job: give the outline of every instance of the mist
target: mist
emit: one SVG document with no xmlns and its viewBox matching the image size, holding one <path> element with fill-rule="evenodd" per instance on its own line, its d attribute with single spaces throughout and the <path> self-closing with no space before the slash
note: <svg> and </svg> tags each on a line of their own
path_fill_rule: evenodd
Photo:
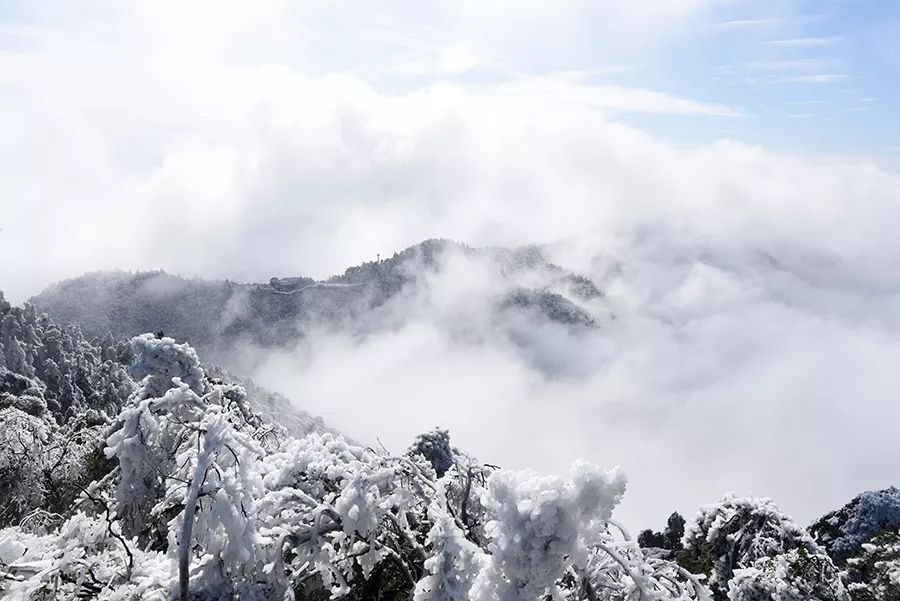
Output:
<svg viewBox="0 0 900 601">
<path fill-rule="evenodd" d="M 898 415 L 890 398 L 900 380 L 892 358 L 900 348 L 895 317 L 898 295 L 871 281 L 872 290 L 849 278 L 862 276 L 838 260 L 784 251 L 781 259 L 750 249 L 741 254 L 710 246 L 690 248 L 669 239 L 621 241 L 622 258 L 605 252 L 594 256 L 589 274 L 605 294 L 591 309 L 599 325 L 584 332 L 526 312 L 499 324 L 490 317 L 489 302 L 513 284 L 495 276 L 481 258 L 452 254 L 412 292 L 382 308 L 362 335 L 330 329 L 312 332 L 297 348 L 285 352 L 257 349 L 242 356 L 256 379 L 290 396 L 297 404 L 358 441 L 402 453 L 417 433 L 438 425 L 450 429 L 453 443 L 487 462 L 507 467 L 562 472 L 577 457 L 608 466 L 621 464 L 629 476 L 629 490 L 618 515 L 634 528 L 662 521 L 674 509 L 686 513 L 726 492 L 773 497 L 800 522 L 809 521 L 860 489 L 884 487 L 899 476 L 891 432 Z M 563 258 L 573 247 L 562 245 L 548 250 Z"/>
</svg>

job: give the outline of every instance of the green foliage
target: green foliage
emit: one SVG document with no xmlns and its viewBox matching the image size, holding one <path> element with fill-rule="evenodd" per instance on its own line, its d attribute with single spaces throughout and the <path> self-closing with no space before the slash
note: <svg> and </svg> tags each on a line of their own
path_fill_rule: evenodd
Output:
<svg viewBox="0 0 900 601">
<path fill-rule="evenodd" d="M 645 548 L 652 548 L 668 550 L 673 553 L 682 550 L 682 538 L 684 534 L 685 524 L 685 520 L 678 512 L 674 512 L 668 517 L 666 529 L 662 533 L 647 529 L 640 532 L 637 541 L 640 547 Z"/>
<path fill-rule="evenodd" d="M 94 446 L 91 451 L 86 454 L 83 459 L 84 469 L 81 476 L 81 485 L 86 486 L 92 482 L 101 480 L 116 468 L 117 462 L 114 458 L 107 458 L 103 451 L 103 440 L 101 443 Z"/>
<path fill-rule="evenodd" d="M 708 577 L 712 574 L 716 559 L 710 547 L 705 549 L 682 549 L 675 554 L 674 559 L 677 564 L 692 574 L 702 574 Z"/>
<path fill-rule="evenodd" d="M 900 598 L 900 533 L 896 530 L 888 530 L 880 533 L 863 545 L 858 554 L 847 560 L 847 568 L 843 575 L 843 579 L 847 583 L 853 601 L 893 601 Z"/>
</svg>

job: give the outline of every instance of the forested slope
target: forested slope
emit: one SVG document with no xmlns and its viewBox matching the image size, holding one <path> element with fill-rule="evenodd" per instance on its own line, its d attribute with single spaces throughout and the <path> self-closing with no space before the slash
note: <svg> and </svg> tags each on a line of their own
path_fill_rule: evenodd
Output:
<svg viewBox="0 0 900 601">
<path fill-rule="evenodd" d="M 591 329 L 601 318 L 592 307 L 603 295 L 593 282 L 550 263 L 538 247 L 474 249 L 448 240 L 428 240 L 383 259 L 348 268 L 344 273 L 319 282 L 307 277 L 272 278 L 268 283 L 240 284 L 235 282 L 188 279 L 161 272 L 99 272 L 60 282 L 29 301 L 61 324 L 78 324 L 87 336 L 101 336 L 110 331 L 117 339 L 159 330 L 178 340 L 188 340 L 204 353 L 220 355 L 240 342 L 268 348 L 284 347 L 298 342 L 313 328 L 341 329 L 358 334 L 380 327 L 390 327 L 412 309 L 430 311 L 428 304 L 416 295 L 454 259 L 465 261 L 471 270 L 487 269 L 497 284 L 486 308 L 495 318 L 496 330 L 508 329 L 509 321 L 520 314 L 575 329 Z M 403 302 L 403 310 L 394 309 Z"/>
</svg>

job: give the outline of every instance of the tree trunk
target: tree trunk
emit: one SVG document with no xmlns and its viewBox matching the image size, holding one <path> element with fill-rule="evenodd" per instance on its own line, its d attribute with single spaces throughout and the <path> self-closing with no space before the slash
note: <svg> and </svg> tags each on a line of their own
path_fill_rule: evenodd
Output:
<svg viewBox="0 0 900 601">
<path fill-rule="evenodd" d="M 185 509 L 178 552 L 179 584 L 179 601 L 189 601 L 189 571 L 191 540 L 193 524 L 199 492 L 205 477 L 210 461 L 211 450 L 205 442 L 203 452 L 198 456 L 197 463 L 185 501 Z"/>
</svg>

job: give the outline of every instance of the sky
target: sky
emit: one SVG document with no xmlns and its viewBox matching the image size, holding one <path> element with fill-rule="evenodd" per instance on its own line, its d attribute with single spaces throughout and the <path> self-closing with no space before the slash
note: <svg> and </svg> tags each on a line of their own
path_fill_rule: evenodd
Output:
<svg viewBox="0 0 900 601">
<path fill-rule="evenodd" d="M 810 157 L 838 157 L 893 172 L 900 168 L 900 137 L 897 126 L 900 8 L 895 2 L 870 0 L 692 0 L 472 2 L 238 2 L 7 2 L 0 3 L 0 200 L 3 204 L 1 276 L 7 295 L 20 301 L 52 282 L 88 269 L 161 267 L 178 272 L 255 280 L 267 275 L 300 272 L 322 277 L 368 257 L 411 244 L 428 234 L 461 237 L 472 243 L 495 242 L 483 219 L 507 220 L 502 210 L 490 208 L 490 195 L 516 193 L 473 182 L 471 194 L 483 196 L 474 219 L 437 225 L 432 217 L 459 201 L 447 186 L 434 192 L 421 189 L 481 152 L 483 172 L 509 142 L 531 157 L 503 157 L 523 169 L 549 147 L 542 137 L 592 121 L 675 150 L 695 151 L 725 141 L 774 153 Z M 135 233 L 149 226 L 166 228 L 190 250 L 153 248 L 149 237 Z M 494 112 L 529 121 L 516 140 L 500 139 Z M 511 231 L 501 242 L 550 241 L 573 231 Z M 219 260 L 246 236 L 256 237 L 252 252 L 240 251 L 240 261 Z M 433 141 L 458 123 L 474 132 L 465 139 Z M 387 215 L 408 200 L 420 217 Z M 286 240 L 285 222 L 311 229 Z M 385 222 L 366 229 L 369 210 Z M 597 148 L 614 144 L 608 137 L 585 144 Z M 329 240 L 352 237 L 335 252 Z M 557 197 L 570 195 L 568 188 L 543 191 Z"/>
<path fill-rule="evenodd" d="M 773 496 L 799 517 L 810 518 L 862 490 L 900 482 L 889 426 L 896 423 L 894 364 L 900 342 L 900 247 L 894 225 L 900 221 L 900 77 L 900 3 L 884 0 L 680 0 L 345 2 L 260 0 L 255 2 L 0 2 L 0 288 L 17 304 L 58 280 L 101 269 L 161 269 L 184 275 L 250 281 L 293 275 L 325 276 L 434 236 L 480 245 L 548 244 L 559 264 L 596 279 L 625 320 L 601 345 L 592 375 L 576 381 L 546 382 L 500 347 L 459 350 L 428 320 L 358 348 L 342 339 L 322 339 L 314 357 L 271 357 L 259 374 L 356 436 L 378 416 L 352 404 L 366 391 L 401 415 L 416 396 L 420 417 L 383 424 L 394 446 L 438 419 L 487 460 L 560 471 L 577 456 L 626 467 L 637 504 L 630 512 L 645 523 L 674 505 L 685 511 L 729 489 Z M 472 426 L 471 412 L 487 406 L 510 433 Z M 463 275 L 439 286 L 428 302 L 450 307 Z M 769 433 L 734 443 L 734 432 L 754 433 L 753 424 L 766 424 Z M 349 379 L 333 365 L 351 365 L 373 377 Z M 697 441 L 697 424 L 716 424 L 715 436 Z M 562 342 L 555 352 L 575 358 L 585 349 Z"/>
</svg>

